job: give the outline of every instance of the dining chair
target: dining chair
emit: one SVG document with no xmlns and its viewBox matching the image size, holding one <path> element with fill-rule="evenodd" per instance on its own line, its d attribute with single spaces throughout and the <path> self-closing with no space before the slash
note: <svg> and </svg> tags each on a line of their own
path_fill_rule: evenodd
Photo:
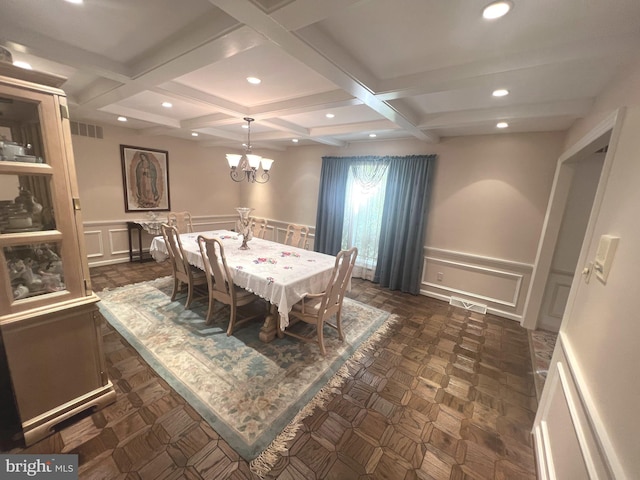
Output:
<svg viewBox="0 0 640 480">
<path fill-rule="evenodd" d="M 241 320 L 237 320 L 238 307 L 242 307 L 262 299 L 256 295 L 240 287 L 234 285 L 231 272 L 228 267 L 222 242 L 217 239 L 199 235 L 197 240 L 204 263 L 209 295 L 209 301 L 206 319 L 206 325 L 211 323 L 215 309 L 215 302 L 217 301 L 230 306 L 230 317 L 226 336 L 232 335 L 234 328 L 258 317 L 266 315 L 266 313 L 255 313 L 244 316 Z"/>
<path fill-rule="evenodd" d="M 191 214 L 187 210 L 182 212 L 170 212 L 168 215 L 168 219 L 169 225 L 173 225 L 177 227 L 179 233 L 193 233 L 193 227 Z"/>
<path fill-rule="evenodd" d="M 266 219 L 253 219 L 252 227 L 252 231 L 253 237 L 258 238 L 264 239 L 266 232 L 268 223 Z"/>
<path fill-rule="evenodd" d="M 303 225 L 289 224 L 286 231 L 284 242 L 285 245 L 289 245 L 301 248 L 307 248 L 308 245 L 307 240 L 309 229 L 308 227 Z"/>
<path fill-rule="evenodd" d="M 185 308 L 189 308 L 194 298 L 194 292 L 196 287 L 207 285 L 207 280 L 205 272 L 189 264 L 184 252 L 180 238 L 178 229 L 174 226 L 163 224 L 161 228 L 162 233 L 173 269 L 174 283 L 171 301 L 174 301 L 183 284 L 187 284 L 187 296 Z"/>
<path fill-rule="evenodd" d="M 308 294 L 299 302 L 294 305 L 288 316 L 316 326 L 316 334 L 315 338 L 297 334 L 287 329 L 282 330 L 278 324 L 278 333 L 280 337 L 284 334 L 294 337 L 306 342 L 317 342 L 323 356 L 327 354 L 324 344 L 324 324 L 337 330 L 339 339 L 343 340 L 341 316 L 344 297 L 347 289 L 358 252 L 356 246 L 350 249 L 341 251 L 337 254 L 335 264 L 330 279 L 324 292 L 317 294 Z M 336 320 L 335 324 L 328 322 L 335 314 Z"/>
</svg>

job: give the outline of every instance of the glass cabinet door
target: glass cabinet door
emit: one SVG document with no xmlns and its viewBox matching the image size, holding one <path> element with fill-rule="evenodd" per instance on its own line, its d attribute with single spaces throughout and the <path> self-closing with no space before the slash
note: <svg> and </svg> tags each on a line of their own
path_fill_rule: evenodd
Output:
<svg viewBox="0 0 640 480">
<path fill-rule="evenodd" d="M 68 145 L 65 141 L 62 125 L 64 108 L 57 95 L 0 83 L 0 316 L 11 314 L 84 295 L 82 268 L 78 265 L 78 235 L 66 161 Z"/>
</svg>

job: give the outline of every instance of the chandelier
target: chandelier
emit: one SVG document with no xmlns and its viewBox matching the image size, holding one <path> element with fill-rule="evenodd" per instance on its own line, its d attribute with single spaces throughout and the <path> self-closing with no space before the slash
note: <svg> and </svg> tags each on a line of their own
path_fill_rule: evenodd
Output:
<svg viewBox="0 0 640 480">
<path fill-rule="evenodd" d="M 231 179 L 236 182 L 240 182 L 246 179 L 249 183 L 265 183 L 270 179 L 269 172 L 273 162 L 272 159 L 263 158 L 258 155 L 252 154 L 252 150 L 250 136 L 251 123 L 255 119 L 247 117 L 243 117 L 247 124 L 248 132 L 247 141 L 244 154 L 226 154 L 227 161 L 231 170 L 230 175 Z M 258 170 L 261 164 L 263 172 L 258 175 Z"/>
</svg>

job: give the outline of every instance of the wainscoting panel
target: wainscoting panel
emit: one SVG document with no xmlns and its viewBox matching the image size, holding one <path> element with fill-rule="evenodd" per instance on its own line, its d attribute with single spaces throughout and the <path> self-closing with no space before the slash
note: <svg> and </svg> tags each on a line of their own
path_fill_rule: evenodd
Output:
<svg viewBox="0 0 640 480">
<path fill-rule="evenodd" d="M 520 321 L 533 268 L 533 265 L 512 261 L 441 249 L 425 247 L 421 294 L 449 301 L 452 296 L 487 306 L 487 312 Z"/>
<path fill-rule="evenodd" d="M 102 234 L 102 230 L 85 230 L 84 233 L 85 241 L 89 259 L 96 258 L 100 258 L 100 259 L 104 257 L 104 246 Z"/>
<path fill-rule="evenodd" d="M 607 440 L 606 435 L 599 425 L 597 412 L 591 410 L 593 403 L 586 388 L 580 380 L 579 368 L 564 335 L 560 334 L 534 424 L 533 432 L 539 478 L 543 480 L 585 478 L 604 480 L 623 477 L 615 476 L 609 466 L 615 455 L 608 455 L 611 446 Z"/>
<path fill-rule="evenodd" d="M 116 227 L 108 229 L 109 251 L 111 256 L 124 255 L 126 254 L 128 257 L 128 232 L 127 228 L 120 228 Z M 132 238 L 132 242 L 133 251 L 138 251 L 136 246 L 137 242 L 135 238 Z"/>
</svg>

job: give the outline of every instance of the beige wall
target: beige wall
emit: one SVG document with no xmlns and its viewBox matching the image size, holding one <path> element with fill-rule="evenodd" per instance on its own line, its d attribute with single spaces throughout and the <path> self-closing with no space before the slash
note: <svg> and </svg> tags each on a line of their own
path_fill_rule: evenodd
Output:
<svg viewBox="0 0 640 480">
<path fill-rule="evenodd" d="M 75 135 L 72 138 L 82 206 L 84 221 L 122 220 L 126 218 L 139 218 L 141 213 L 129 213 L 125 215 L 120 150 L 120 144 L 165 150 L 169 152 L 169 171 L 171 206 L 172 210 L 189 210 L 195 215 L 206 215 L 214 213 L 226 213 L 239 203 L 239 191 L 236 185 L 229 180 L 226 170 L 219 167 L 226 163 L 223 150 L 210 148 L 206 149 L 199 148 L 196 143 L 168 137 L 145 136 L 128 129 L 104 126 L 104 139 L 97 139 Z"/>
<path fill-rule="evenodd" d="M 445 138 L 438 147 L 439 159 L 437 166 L 428 222 L 427 245 L 436 248 L 466 252 L 472 254 L 530 263 L 534 260 L 557 160 L 561 150 L 563 132 L 523 134 Z"/>
<path fill-rule="evenodd" d="M 444 138 L 439 144 L 428 144 L 417 141 L 371 142 L 354 144 L 347 148 L 315 147 L 301 147 L 289 149 L 281 160 L 274 164 L 272 180 L 266 185 L 246 187 L 243 192 L 245 203 L 256 208 L 256 215 L 313 225 L 315 221 L 322 156 L 438 154 L 429 209 L 426 246 L 524 262 L 533 262 L 557 160 L 561 150 L 564 137 L 563 132 L 542 133 Z"/>
<path fill-rule="evenodd" d="M 105 127 L 103 140 L 73 136 L 89 259 L 92 265 L 122 260 L 128 257 L 128 241 L 125 220 L 143 217 L 141 213 L 124 213 L 119 144 L 125 144 L 169 151 L 171 204 L 173 210 L 189 210 L 196 218 L 196 230 L 232 227 L 237 205 L 253 207 L 255 216 L 270 219 L 271 228 L 267 238 L 280 239 L 287 222 L 315 225 L 322 156 L 395 155 L 434 154 L 438 156 L 434 173 L 433 189 L 428 211 L 422 293 L 446 300 L 453 294 L 487 304 L 497 313 L 519 319 L 540 234 L 557 159 L 564 140 L 563 132 L 513 134 L 444 138 L 439 144 L 429 144 L 416 140 L 360 142 L 344 148 L 319 145 L 291 147 L 284 151 L 262 151 L 255 149 L 256 153 L 275 158 L 271 180 L 265 184 L 234 183 L 229 178 L 223 148 L 201 148 L 196 142 L 162 137 L 143 136 L 122 128 Z M 433 280 L 439 271 L 444 274 L 442 280 Z M 143 242 L 148 249 L 150 236 Z"/>
</svg>

